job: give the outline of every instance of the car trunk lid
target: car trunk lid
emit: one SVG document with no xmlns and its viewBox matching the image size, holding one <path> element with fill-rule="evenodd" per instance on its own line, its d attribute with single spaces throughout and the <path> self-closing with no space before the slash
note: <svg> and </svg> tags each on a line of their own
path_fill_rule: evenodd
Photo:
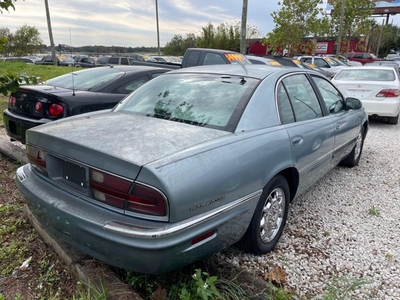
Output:
<svg viewBox="0 0 400 300">
<path fill-rule="evenodd" d="M 76 162 L 85 164 L 131 179 L 135 179 L 143 165 L 180 153 L 205 142 L 231 134 L 228 132 L 175 122 L 122 112 L 99 112 L 70 118 L 62 121 L 57 121 L 30 129 L 27 133 L 27 143 L 42 148 L 46 151 Z"/>
<path fill-rule="evenodd" d="M 20 87 L 17 92 L 11 94 L 9 102 L 9 110 L 16 113 L 33 118 L 38 119 L 44 118 L 48 117 L 48 109 L 50 105 L 54 102 L 58 102 L 56 94 L 60 93 L 64 93 L 70 90 L 62 88 L 46 85 L 42 85 L 40 86 L 31 86 L 28 88 Z"/>
<path fill-rule="evenodd" d="M 369 81 L 362 84 L 358 84 L 353 82 L 342 82 L 338 81 L 340 82 L 335 82 L 336 85 L 340 90 L 345 92 L 346 96 L 356 98 L 360 100 L 383 100 L 387 97 L 375 97 L 383 90 L 389 90 L 393 88 L 396 88 L 394 82 L 387 82 L 383 83 L 382 81 Z"/>
</svg>

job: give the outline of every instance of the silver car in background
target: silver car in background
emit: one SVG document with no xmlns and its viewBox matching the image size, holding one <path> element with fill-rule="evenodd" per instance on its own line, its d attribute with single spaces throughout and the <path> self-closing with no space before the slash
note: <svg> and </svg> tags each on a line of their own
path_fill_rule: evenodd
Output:
<svg viewBox="0 0 400 300">
<path fill-rule="evenodd" d="M 284 229 L 291 201 L 303 193 L 340 162 L 352 168 L 358 164 L 368 129 L 368 118 L 359 100 L 344 97 L 324 76 L 316 72 L 298 68 L 280 68 L 256 65 L 216 65 L 182 69 L 166 73 L 150 81 L 125 98 L 111 111 L 97 112 L 73 117 L 30 129 L 27 133 L 27 152 L 30 163 L 17 170 L 16 182 L 34 216 L 53 233 L 84 252 L 109 264 L 138 272 L 152 274 L 164 273 L 201 259 L 237 242 L 247 251 L 260 255 L 274 249 Z"/>
</svg>

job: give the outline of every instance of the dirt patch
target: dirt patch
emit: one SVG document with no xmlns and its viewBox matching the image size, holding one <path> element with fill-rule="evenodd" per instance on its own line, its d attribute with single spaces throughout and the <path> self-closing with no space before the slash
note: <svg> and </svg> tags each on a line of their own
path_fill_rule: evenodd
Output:
<svg viewBox="0 0 400 300">
<path fill-rule="evenodd" d="M 64 264 L 60 261 L 57 255 L 49 246 L 44 243 L 23 215 L 23 208 L 24 202 L 15 184 L 15 172 L 19 165 L 17 165 L 1 157 L 0 162 L 0 281 L 0 295 L 3 295 L 4 299 L 40 299 L 54 297 L 61 299 L 68 299 L 75 295 L 77 290 L 77 281 L 68 271 Z"/>
</svg>

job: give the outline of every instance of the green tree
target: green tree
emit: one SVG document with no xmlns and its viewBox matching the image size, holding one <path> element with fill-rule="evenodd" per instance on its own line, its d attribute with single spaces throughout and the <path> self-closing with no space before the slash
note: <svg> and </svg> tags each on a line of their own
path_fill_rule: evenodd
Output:
<svg viewBox="0 0 400 300">
<path fill-rule="evenodd" d="M 378 53 L 380 57 L 384 57 L 388 54 L 395 50 L 400 49 L 400 27 L 391 24 L 385 25 L 378 25 L 375 21 L 375 26 L 371 28 L 371 30 L 368 41 L 368 46 L 374 53 Z"/>
<path fill-rule="evenodd" d="M 2 14 L 3 10 L 9 11 L 9 8 L 11 8 L 15 10 L 14 2 L 16 1 L 13 0 L 0 0 L 0 11 Z"/>
<path fill-rule="evenodd" d="M 40 39 L 40 34 L 37 28 L 29 26 L 25 24 L 16 31 L 12 38 L 11 46 L 12 52 L 14 56 L 22 56 L 32 54 L 39 50 L 41 48 L 42 42 L 41 37 Z"/>
<path fill-rule="evenodd" d="M 10 40 L 12 40 L 13 36 L 9 28 L 0 28 L 0 53 L 4 56 L 9 56 L 10 51 L 11 53 L 10 44 Z"/>
<path fill-rule="evenodd" d="M 316 38 L 326 33 L 328 24 L 327 18 L 323 9 L 318 7 L 318 5 L 323 4 L 323 0 L 285 0 L 277 3 L 282 6 L 280 10 L 271 13 L 275 26 L 272 32 L 268 33 L 264 41 L 272 51 L 282 51 L 285 47 L 292 52 L 296 52 L 304 37 L 312 36 L 316 41 Z M 311 45 L 315 44 L 315 42 L 309 44 Z"/>
<path fill-rule="evenodd" d="M 332 27 L 336 32 L 339 40 L 339 36 L 341 33 L 340 40 L 344 43 L 348 43 L 344 48 L 342 43 L 339 52 L 343 53 L 348 51 L 350 43 L 350 39 L 353 37 L 357 37 L 361 35 L 367 36 L 371 29 L 371 22 L 368 20 L 372 13 L 375 3 L 370 0 L 346 0 L 345 2 L 341 0 L 335 0 L 331 3 L 333 7 L 333 12 L 331 16 L 331 23 Z"/>
<path fill-rule="evenodd" d="M 0 94 L 7 95 L 11 91 L 15 91 L 19 86 L 20 82 L 36 82 L 36 78 L 32 77 L 27 77 L 19 75 L 16 75 L 8 71 L 7 70 L 4 74 L 0 74 Z M 13 0 L 0 0 L 0 11 L 2 14 L 3 9 L 8 11 L 10 7 L 11 8 L 15 9 Z M 2 34 L 7 34 L 7 30 L 3 30 L 5 31 L 0 32 L 0 51 L 3 51 L 3 47 L 8 41 L 7 37 Z"/>
</svg>

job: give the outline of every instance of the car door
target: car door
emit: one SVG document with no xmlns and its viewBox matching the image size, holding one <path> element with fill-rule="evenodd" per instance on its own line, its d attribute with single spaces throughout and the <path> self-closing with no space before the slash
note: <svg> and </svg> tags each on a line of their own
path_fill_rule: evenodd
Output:
<svg viewBox="0 0 400 300">
<path fill-rule="evenodd" d="M 352 151 L 357 136 L 361 129 L 362 123 L 362 111 L 358 110 L 347 109 L 345 105 L 344 98 L 338 89 L 330 82 L 324 78 L 315 75 L 311 75 L 312 78 L 322 99 L 325 104 L 327 112 L 333 124 L 335 132 L 335 137 L 333 157 L 332 164 L 335 165 L 337 164 Z"/>
<path fill-rule="evenodd" d="M 290 139 L 294 163 L 299 173 L 299 186 L 298 195 L 302 194 L 303 192 L 331 169 L 331 163 L 334 145 L 334 128 L 330 117 L 325 116 L 317 95 L 308 77 L 303 73 L 297 73 L 283 78 L 278 85 L 277 96 L 278 108 L 282 124 L 284 124 Z"/>
</svg>

